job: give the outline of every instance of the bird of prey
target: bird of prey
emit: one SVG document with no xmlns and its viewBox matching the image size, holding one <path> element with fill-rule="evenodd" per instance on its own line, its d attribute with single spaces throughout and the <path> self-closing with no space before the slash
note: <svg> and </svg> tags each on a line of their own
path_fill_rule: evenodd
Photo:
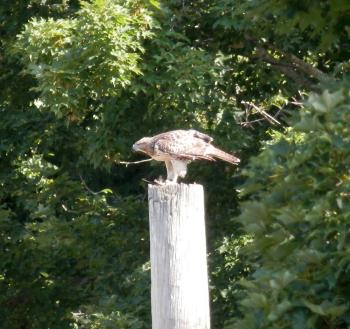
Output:
<svg viewBox="0 0 350 329">
<path fill-rule="evenodd" d="M 145 153 L 146 154 L 155 160 L 165 162 L 167 173 L 167 178 L 166 183 L 177 183 L 178 177 L 185 177 L 188 163 L 194 160 L 204 160 L 215 161 L 216 158 L 223 160 L 232 164 L 237 164 L 241 161 L 236 157 L 217 148 L 210 143 L 214 140 L 211 137 L 195 130 L 176 130 L 172 131 L 166 132 L 150 137 L 145 137 L 136 142 L 133 146 L 133 150 Z"/>
</svg>

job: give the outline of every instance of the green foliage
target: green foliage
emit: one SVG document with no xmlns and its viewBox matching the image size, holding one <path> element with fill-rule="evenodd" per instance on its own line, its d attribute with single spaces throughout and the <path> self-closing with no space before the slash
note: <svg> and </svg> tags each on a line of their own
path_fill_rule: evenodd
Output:
<svg viewBox="0 0 350 329">
<path fill-rule="evenodd" d="M 250 166 L 245 172 L 248 178 L 242 193 L 249 196 L 249 200 L 242 205 L 243 211 L 239 219 L 246 231 L 254 237 L 252 242 L 245 249 L 244 254 L 252 260 L 256 259 L 256 270 L 250 279 L 241 283 L 247 288 L 246 297 L 241 301 L 242 313 L 246 315 L 227 328 L 340 328 L 349 326 L 348 316 L 350 308 L 348 301 L 349 287 L 348 273 L 349 267 L 349 258 L 347 246 L 350 210 L 348 200 L 350 195 L 349 166 L 350 154 L 349 150 L 350 132 L 347 122 L 350 115 L 350 102 L 349 84 L 344 82 L 323 91 L 320 95 L 313 94 L 309 98 L 305 109 L 301 111 L 292 128 L 285 133 L 275 135 L 273 144 L 268 146 L 259 156 L 252 160 Z"/>
<path fill-rule="evenodd" d="M 237 301 L 241 300 L 244 295 L 241 286 L 241 280 L 245 278 L 252 270 L 254 266 L 254 263 L 249 263 L 244 257 L 242 250 L 243 247 L 249 245 L 253 239 L 250 236 L 241 234 L 237 237 L 234 236 L 226 237 L 221 241 L 219 246 L 216 251 L 221 257 L 218 260 L 213 257 L 209 258 L 216 261 L 209 265 L 214 268 L 211 273 L 212 282 L 215 282 L 215 289 L 211 289 L 212 311 L 212 316 L 216 319 L 227 319 L 233 317 L 237 317 L 242 314 L 240 312 Z"/>
<path fill-rule="evenodd" d="M 2 268 L 1 291 L 7 292 L 0 299 L 1 308 L 0 317 L 4 328 L 17 328 L 25 324 L 32 329 L 48 326 L 55 328 L 67 327 L 73 319 L 67 308 L 74 312 L 81 312 L 80 306 L 86 308 L 87 314 L 106 298 L 113 298 L 118 300 L 114 305 L 123 311 L 125 301 L 136 295 L 147 305 L 148 295 L 144 288 L 131 287 L 131 282 L 143 273 L 148 276 L 146 272 L 136 270 L 146 258 L 148 247 L 144 205 L 137 200 L 121 198 L 107 190 L 86 193 L 82 187 L 81 182 L 71 180 L 66 173 L 60 173 L 58 168 L 45 161 L 39 156 L 33 156 L 27 160 L 17 161 L 16 177 L 12 177 L 12 186 L 4 186 L 11 191 L 2 207 L 0 221 L 2 230 L 1 245 L 5 252 L 2 257 Z M 131 268 L 135 268 L 135 274 L 123 275 Z M 134 313 L 143 311 L 135 309 Z M 137 230 L 129 228 L 136 226 Z M 136 258 L 134 252 L 138 254 Z"/>
<path fill-rule="evenodd" d="M 126 135 L 135 134 L 135 125 L 145 124 L 147 135 L 149 126 L 161 123 L 164 129 L 175 128 L 179 126 L 213 129 L 219 124 L 225 111 L 236 111 L 235 100 L 223 82 L 223 78 L 228 70 L 225 56 L 219 53 L 211 54 L 199 48 L 192 47 L 184 36 L 173 32 L 168 25 L 170 18 L 166 12 L 158 17 L 159 22 L 150 18 L 152 5 L 144 7 L 136 2 L 124 3 L 123 6 L 114 1 L 103 1 L 89 4 L 85 3 L 74 18 L 41 20 L 31 21 L 20 36 L 16 49 L 22 56 L 22 62 L 26 64 L 26 72 L 35 77 L 38 84 L 33 90 L 39 93 L 33 103 L 40 112 L 52 111 L 57 118 L 70 125 L 69 133 L 79 137 L 75 146 L 83 163 L 89 162 L 96 167 L 110 168 L 113 161 L 118 161 L 123 153 L 128 153 L 132 138 Z M 234 126 L 234 135 L 240 129 Z"/>
<path fill-rule="evenodd" d="M 327 51 L 330 47 L 335 48 L 341 46 L 342 38 L 348 38 L 349 29 L 350 7 L 349 2 L 341 0 L 334 1 L 322 0 L 324 1 L 312 0 L 302 2 L 283 0 L 235 1 L 227 0 L 217 0 L 214 8 L 219 18 L 215 23 L 217 26 L 221 26 L 225 29 L 233 29 L 247 33 L 254 33 L 254 37 L 262 36 L 260 37 L 276 38 L 280 42 L 293 47 L 293 44 L 301 42 L 301 32 L 311 40 L 302 39 L 305 45 L 310 41 L 322 51 Z M 275 26 L 271 30 L 271 24 Z"/>
<path fill-rule="evenodd" d="M 103 98 L 120 94 L 121 90 L 130 84 L 133 77 L 141 73 L 138 66 L 140 55 L 143 51 L 140 41 L 150 36 L 149 28 L 152 21 L 147 10 L 141 7 L 137 7 L 135 2 L 132 6 L 127 3 L 122 6 L 115 1 L 106 1 L 84 2 L 75 19 L 65 19 L 53 20 L 33 19 L 26 27 L 19 39 L 19 47 L 21 52 L 25 53 L 23 60 L 27 65 L 29 74 L 33 75 L 38 83 L 36 90 L 40 92 L 39 98 L 35 101 L 35 105 L 40 109 L 41 107 L 48 108 L 55 113 L 57 117 L 68 116 L 71 121 L 82 120 L 81 116 L 92 112 L 97 109 L 99 104 Z"/>
</svg>

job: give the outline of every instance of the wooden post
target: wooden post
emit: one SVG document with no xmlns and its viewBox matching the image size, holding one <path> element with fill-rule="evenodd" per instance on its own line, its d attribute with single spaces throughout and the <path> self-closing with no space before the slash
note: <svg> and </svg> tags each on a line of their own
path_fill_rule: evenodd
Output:
<svg viewBox="0 0 350 329">
<path fill-rule="evenodd" d="M 152 329 L 210 329 L 208 281 L 207 269 L 205 223 L 204 218 L 204 194 L 202 185 L 171 184 L 162 186 L 148 185 L 149 205 L 150 237 L 151 269 Z"/>
</svg>

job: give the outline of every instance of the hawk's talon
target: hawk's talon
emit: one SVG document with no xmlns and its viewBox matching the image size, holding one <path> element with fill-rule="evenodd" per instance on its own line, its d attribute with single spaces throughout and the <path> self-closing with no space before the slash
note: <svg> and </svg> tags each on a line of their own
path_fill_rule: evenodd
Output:
<svg viewBox="0 0 350 329">
<path fill-rule="evenodd" d="M 166 185 L 177 184 L 177 182 L 172 180 L 166 180 L 165 183 Z"/>
</svg>

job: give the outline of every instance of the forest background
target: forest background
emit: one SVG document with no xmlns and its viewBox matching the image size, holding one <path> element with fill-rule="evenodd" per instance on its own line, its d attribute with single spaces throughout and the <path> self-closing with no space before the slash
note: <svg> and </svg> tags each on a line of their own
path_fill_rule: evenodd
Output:
<svg viewBox="0 0 350 329">
<path fill-rule="evenodd" d="M 173 129 L 197 129 L 213 136 L 216 145 L 239 156 L 243 160 L 238 169 L 224 163 L 193 163 L 186 181 L 204 184 L 206 201 L 212 327 L 230 329 L 281 328 L 350 328 L 350 201 L 350 2 L 346 0 L 195 0 L 90 0 L 2 0 L 0 6 L 0 251 L 0 327 L 6 329 L 119 328 L 150 329 L 150 266 L 146 184 L 142 179 L 151 180 L 165 174 L 163 166 L 153 163 L 125 166 L 119 161 L 137 161 L 143 158 L 131 152 L 131 144 L 140 138 Z"/>
</svg>

